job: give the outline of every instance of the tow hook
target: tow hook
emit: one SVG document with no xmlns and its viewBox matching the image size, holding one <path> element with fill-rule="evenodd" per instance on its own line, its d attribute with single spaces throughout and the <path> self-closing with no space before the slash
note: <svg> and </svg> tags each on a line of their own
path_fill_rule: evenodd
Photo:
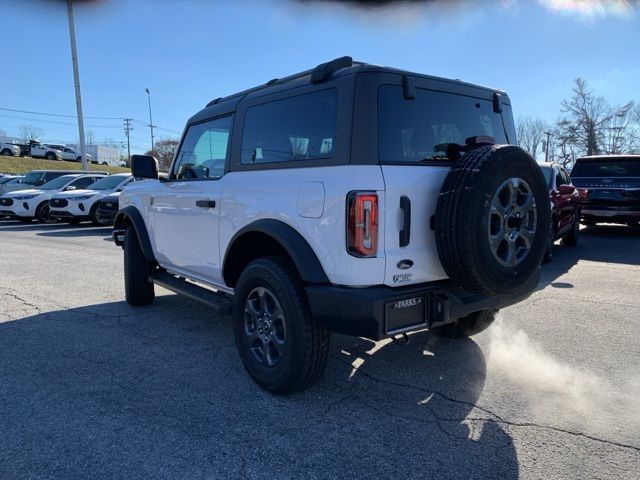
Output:
<svg viewBox="0 0 640 480">
<path fill-rule="evenodd" d="M 402 346 L 408 344 L 410 339 L 406 333 L 401 333 L 401 334 L 391 337 L 391 338 L 395 344 Z"/>
</svg>

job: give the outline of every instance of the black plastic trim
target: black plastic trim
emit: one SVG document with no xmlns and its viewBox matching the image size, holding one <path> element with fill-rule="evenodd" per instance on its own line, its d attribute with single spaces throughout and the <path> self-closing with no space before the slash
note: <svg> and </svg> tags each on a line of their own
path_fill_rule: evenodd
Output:
<svg viewBox="0 0 640 480">
<path fill-rule="evenodd" d="M 233 248 L 236 241 L 244 235 L 255 232 L 265 234 L 271 237 L 281 245 L 293 261 L 301 277 L 305 282 L 315 284 L 324 283 L 328 283 L 329 281 L 315 253 L 304 238 L 293 228 L 285 223 L 278 220 L 270 219 L 260 219 L 240 229 L 232 238 L 225 253 L 223 264 L 223 278 L 227 278 L 225 271 L 229 253 Z"/>
<path fill-rule="evenodd" d="M 120 241 L 118 239 L 124 232 L 124 225 L 126 220 L 129 220 L 135 231 L 144 256 L 149 262 L 157 263 L 151 245 L 146 225 L 139 211 L 133 206 L 127 206 L 118 212 L 115 218 L 114 225 L 114 230 L 112 236 L 117 246 L 122 246 Z"/>
<path fill-rule="evenodd" d="M 403 214 L 403 227 L 399 233 L 399 246 L 404 247 L 408 246 L 410 242 L 411 222 L 411 204 L 410 199 L 406 196 L 401 196 L 400 201 L 400 208 Z"/>
</svg>

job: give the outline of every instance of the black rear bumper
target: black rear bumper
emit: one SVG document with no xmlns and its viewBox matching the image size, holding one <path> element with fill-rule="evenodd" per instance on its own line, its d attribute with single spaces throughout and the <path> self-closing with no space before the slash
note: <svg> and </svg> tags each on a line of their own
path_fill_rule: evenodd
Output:
<svg viewBox="0 0 640 480">
<path fill-rule="evenodd" d="M 500 308 L 517 303 L 530 295 L 535 289 L 539 281 L 540 275 L 538 271 L 517 294 L 501 296 L 489 296 L 474 294 L 457 287 L 449 280 L 434 282 L 407 287 L 395 288 L 380 286 L 364 288 L 343 287 L 324 284 L 310 284 L 306 289 L 312 316 L 324 324 L 331 330 L 338 333 L 378 340 L 402 333 L 424 329 L 447 324 L 476 311 L 494 308 Z"/>
</svg>

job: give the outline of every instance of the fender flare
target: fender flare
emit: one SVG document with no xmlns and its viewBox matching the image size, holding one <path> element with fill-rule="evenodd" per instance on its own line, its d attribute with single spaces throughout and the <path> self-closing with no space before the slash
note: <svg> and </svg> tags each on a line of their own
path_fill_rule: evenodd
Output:
<svg viewBox="0 0 640 480">
<path fill-rule="evenodd" d="M 281 221 L 273 219 L 261 219 L 247 225 L 234 234 L 229 243 L 224 258 L 222 266 L 223 277 L 226 277 L 225 269 L 228 265 L 229 254 L 232 250 L 237 240 L 246 234 L 253 233 L 261 233 L 269 236 L 281 245 L 292 260 L 300 275 L 303 281 L 314 284 L 329 283 L 329 280 L 315 252 L 301 234 L 297 232 L 294 228 Z"/>
<path fill-rule="evenodd" d="M 115 217 L 114 224 L 113 239 L 117 246 L 122 246 L 122 241 L 118 238 L 123 235 L 128 223 L 133 227 L 142 251 L 146 259 L 151 262 L 157 263 L 151 245 L 146 225 L 138 209 L 133 206 L 127 206 L 119 211 Z"/>
</svg>

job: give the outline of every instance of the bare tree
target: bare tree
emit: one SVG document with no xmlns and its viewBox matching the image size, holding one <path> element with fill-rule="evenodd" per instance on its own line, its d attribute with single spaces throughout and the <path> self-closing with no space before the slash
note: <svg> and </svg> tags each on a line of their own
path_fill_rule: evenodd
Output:
<svg viewBox="0 0 640 480">
<path fill-rule="evenodd" d="M 32 141 L 38 140 L 43 134 L 43 130 L 41 128 L 30 125 L 24 125 L 20 127 L 18 137 L 19 142 L 23 144 L 28 144 Z"/>
<path fill-rule="evenodd" d="M 638 128 L 634 123 L 634 102 L 632 101 L 622 106 L 617 106 L 612 108 L 609 120 L 604 126 L 602 138 L 603 142 L 602 147 L 603 153 L 612 154 L 620 154 L 628 152 L 636 147 L 639 135 Z"/>
<path fill-rule="evenodd" d="M 152 155 L 156 157 L 158 161 L 160 171 L 167 172 L 169 169 L 174 156 L 179 144 L 179 140 L 177 139 L 166 138 L 155 142 L 154 147 L 154 151 L 149 151 L 145 153 L 148 155 Z"/>
<path fill-rule="evenodd" d="M 538 153 L 544 150 L 540 148 L 543 144 L 545 132 L 549 129 L 548 124 L 538 117 L 528 116 L 519 118 L 516 123 L 516 133 L 518 145 L 531 154 L 534 159 L 537 158 Z"/>
<path fill-rule="evenodd" d="M 575 146 L 580 152 L 589 155 L 597 154 L 603 151 L 604 136 L 607 128 L 618 111 L 611 108 L 603 97 L 596 97 L 589 88 L 585 79 L 576 78 L 572 97 L 568 100 L 563 100 L 561 104 L 561 112 L 566 115 L 557 123 L 558 142 Z"/>
</svg>

